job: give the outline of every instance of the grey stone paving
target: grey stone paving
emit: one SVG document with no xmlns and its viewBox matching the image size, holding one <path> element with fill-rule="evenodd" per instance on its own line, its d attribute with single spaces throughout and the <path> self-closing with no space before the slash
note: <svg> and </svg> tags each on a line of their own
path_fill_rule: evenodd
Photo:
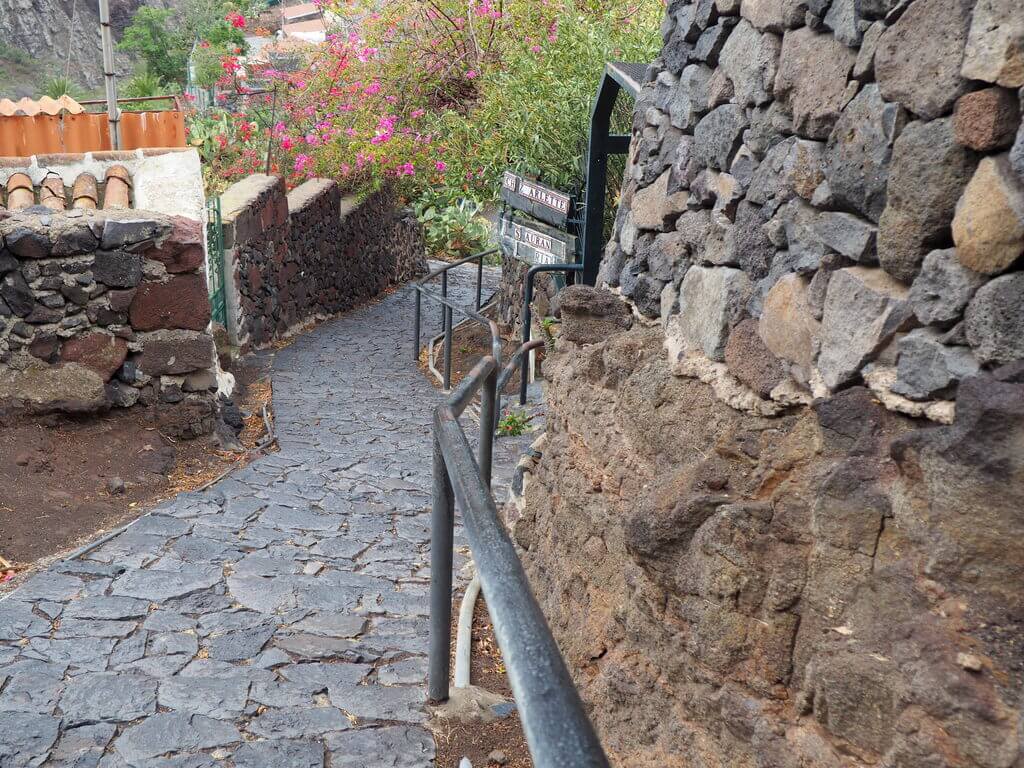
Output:
<svg viewBox="0 0 1024 768">
<path fill-rule="evenodd" d="M 269 766 L 418 768 L 433 765 L 434 742 L 424 722 L 429 567 L 430 412 L 440 395 L 411 364 L 410 332 L 413 292 L 408 288 L 315 329 L 278 353 L 273 368 L 275 416 L 281 451 L 262 458 L 203 492 L 182 494 L 140 518 L 124 532 L 80 558 L 52 564 L 0 602 L 0 768 L 30 766 L 121 767 L 233 765 L 242 768 Z M 452 289 L 469 300 L 471 269 L 452 280 Z M 436 325 L 439 312 L 430 311 L 424 331 Z"/>
</svg>

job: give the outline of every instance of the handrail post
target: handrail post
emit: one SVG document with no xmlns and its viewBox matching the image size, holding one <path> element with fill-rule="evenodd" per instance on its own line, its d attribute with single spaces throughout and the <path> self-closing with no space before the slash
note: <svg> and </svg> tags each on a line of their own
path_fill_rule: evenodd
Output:
<svg viewBox="0 0 1024 768">
<path fill-rule="evenodd" d="M 447 391 L 451 389 L 452 353 L 453 330 L 452 326 L 453 320 L 453 311 L 450 306 L 444 305 L 444 332 L 445 336 L 444 343 L 444 389 Z"/>
<path fill-rule="evenodd" d="M 527 273 L 524 289 L 524 298 L 522 316 L 522 341 L 524 345 L 529 343 L 531 334 L 532 316 L 532 311 L 531 307 L 533 296 L 535 272 L 531 267 Z M 526 406 L 529 375 L 529 368 L 530 358 L 528 354 L 522 361 L 521 370 L 519 401 L 520 406 Z"/>
<path fill-rule="evenodd" d="M 481 253 L 477 267 L 477 275 L 476 296 L 475 309 L 479 312 L 481 306 L 482 296 L 482 281 L 483 275 L 484 255 Z"/>
<path fill-rule="evenodd" d="M 446 271 L 441 274 L 442 280 L 442 298 L 447 299 L 448 295 L 448 273 Z M 444 302 L 442 302 L 441 313 L 441 321 L 443 327 L 446 317 L 446 310 Z"/>
<path fill-rule="evenodd" d="M 454 493 L 435 429 L 433 452 L 433 496 L 431 526 L 430 643 L 429 650 L 428 696 L 432 702 L 443 702 L 449 698 L 452 595 L 453 545 L 454 531 Z"/>
<path fill-rule="evenodd" d="M 420 353 L 421 323 L 422 299 L 422 292 L 416 288 L 415 293 L 415 306 L 414 335 L 415 339 L 414 344 L 414 359 L 418 364 Z"/>
<path fill-rule="evenodd" d="M 480 472 L 482 480 L 487 487 L 491 488 L 493 455 L 494 431 L 496 408 L 497 381 L 499 373 L 496 362 L 494 368 L 487 376 L 482 386 L 480 420 L 480 435 L 478 451 Z"/>
</svg>

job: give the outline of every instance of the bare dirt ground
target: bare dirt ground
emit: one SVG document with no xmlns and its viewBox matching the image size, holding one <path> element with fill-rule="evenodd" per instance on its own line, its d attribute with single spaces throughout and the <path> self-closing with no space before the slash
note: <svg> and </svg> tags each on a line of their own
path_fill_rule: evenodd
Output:
<svg viewBox="0 0 1024 768">
<path fill-rule="evenodd" d="M 484 326 L 478 323 L 468 323 L 453 330 L 452 359 L 452 388 L 456 387 L 482 357 L 490 351 L 490 333 Z M 502 359 L 506 363 L 521 344 L 521 340 L 505 334 L 502 338 Z M 427 352 L 425 347 L 421 354 L 420 365 L 422 371 L 434 385 L 440 388 L 442 383 L 427 368 Z M 518 393 L 519 383 L 519 372 L 510 379 L 503 391 L 505 395 Z M 443 373 L 443 343 L 437 343 L 435 367 Z M 538 359 L 543 362 L 544 349 L 537 352 Z"/>
<path fill-rule="evenodd" d="M 131 409 L 83 418 L 51 417 L 21 420 L 3 427 L 0 448 L 0 556 L 18 571 L 29 568 L 35 562 L 69 550 L 103 532 L 130 522 L 156 503 L 183 491 L 195 489 L 248 459 L 248 455 L 221 451 L 214 436 L 191 441 L 176 441 L 162 434 L 141 409 Z M 237 386 L 234 401 L 249 416 L 240 439 L 249 448 L 264 434 L 262 406 L 270 401 L 271 385 L 262 364 L 250 359 L 235 367 Z M 0 562 L 0 579 L 6 567 Z"/>
<path fill-rule="evenodd" d="M 467 757 L 475 768 L 502 766 L 506 768 L 532 768 L 533 764 L 529 754 L 518 713 L 514 712 L 510 716 L 487 723 L 460 723 L 446 720 L 435 732 L 437 751 L 435 762 L 436 768 L 457 768 L 462 758 Z M 512 695 L 500 650 L 496 641 L 483 596 L 478 599 L 475 609 L 472 635 L 471 684 L 512 700 Z M 504 756 L 504 762 L 489 761 L 487 757 L 498 751 Z M 453 622 L 452 647 L 454 652 L 455 642 L 455 630 Z M 460 597 L 455 606 L 462 604 Z"/>
</svg>

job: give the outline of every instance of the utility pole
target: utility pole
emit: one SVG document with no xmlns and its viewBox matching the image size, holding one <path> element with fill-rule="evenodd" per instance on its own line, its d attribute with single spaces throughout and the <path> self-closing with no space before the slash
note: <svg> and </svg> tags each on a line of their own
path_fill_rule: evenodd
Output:
<svg viewBox="0 0 1024 768">
<path fill-rule="evenodd" d="M 99 0 L 99 13 L 101 30 L 103 61 L 109 130 L 112 148 L 118 151 L 121 147 L 120 122 L 120 112 L 117 105 L 117 93 L 114 68 L 114 62 L 113 43 L 110 22 L 109 0 Z"/>
</svg>

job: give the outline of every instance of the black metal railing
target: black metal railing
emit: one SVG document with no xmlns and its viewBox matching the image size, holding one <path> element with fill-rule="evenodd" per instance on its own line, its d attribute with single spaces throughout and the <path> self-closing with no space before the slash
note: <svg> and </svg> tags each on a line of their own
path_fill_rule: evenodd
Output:
<svg viewBox="0 0 1024 768">
<path fill-rule="evenodd" d="M 455 509 L 458 505 L 494 629 L 503 657 L 533 762 L 537 768 L 608 768 L 608 762 L 562 657 L 532 591 L 517 552 L 502 523 L 491 490 L 493 448 L 502 390 L 533 349 L 544 345 L 542 339 L 524 343 L 503 367 L 501 340 L 496 322 L 481 314 L 483 259 L 495 251 L 486 251 L 440 267 L 416 283 L 415 358 L 419 358 L 423 295 L 440 303 L 445 334 L 445 389 L 451 391 L 446 401 L 435 409 L 433 431 L 433 499 L 431 531 L 430 639 L 428 689 L 430 701 L 441 702 L 449 699 Z M 450 386 L 452 321 L 455 310 L 486 326 L 491 334 L 491 353 L 484 356 L 453 390 Z M 457 305 L 448 294 L 448 271 L 475 260 L 478 264 L 475 306 Z M 479 393 L 480 399 L 480 430 L 476 457 L 459 419 Z M 426 285 L 438 276 L 443 280 L 440 294 Z"/>
<path fill-rule="evenodd" d="M 490 487 L 494 427 L 491 419 L 500 389 L 533 348 L 544 343 L 540 340 L 521 346 L 503 369 L 494 355 L 486 355 L 434 411 L 432 536 L 431 541 L 430 651 L 428 684 L 430 700 L 440 702 L 449 698 L 452 602 L 453 546 L 456 503 L 459 510 L 507 672 L 533 762 L 537 768 L 607 768 L 608 762 L 562 657 L 530 586 L 518 554 L 502 523 Z M 459 418 L 479 391 L 482 400 L 478 460 L 474 455 Z"/>
<path fill-rule="evenodd" d="M 445 390 L 451 390 L 452 337 L 453 339 L 453 312 L 458 311 L 488 328 L 491 334 L 492 351 L 497 361 L 501 360 L 501 342 L 498 328 L 495 322 L 481 315 L 483 268 L 485 258 L 496 253 L 498 249 L 490 249 L 444 265 L 434 270 L 413 285 L 416 291 L 414 329 L 414 360 L 419 360 L 420 351 L 422 308 L 422 299 L 425 295 L 441 304 L 444 344 L 443 386 Z M 477 263 L 475 302 L 474 308 L 454 304 L 450 299 L 448 293 L 449 286 L 448 271 L 473 261 Z M 441 289 L 440 294 L 428 287 L 428 283 L 439 276 L 441 277 Z"/>
<path fill-rule="evenodd" d="M 581 263 L 564 263 L 562 264 L 547 264 L 531 266 L 527 272 L 524 283 L 524 293 L 521 322 L 522 328 L 522 339 L 523 345 L 529 343 L 531 339 L 532 319 L 532 305 L 536 275 L 545 272 L 565 272 L 567 277 L 583 272 L 585 266 Z M 522 406 L 526 404 L 529 379 L 528 367 L 523 365 L 520 381 L 519 404 Z"/>
</svg>

